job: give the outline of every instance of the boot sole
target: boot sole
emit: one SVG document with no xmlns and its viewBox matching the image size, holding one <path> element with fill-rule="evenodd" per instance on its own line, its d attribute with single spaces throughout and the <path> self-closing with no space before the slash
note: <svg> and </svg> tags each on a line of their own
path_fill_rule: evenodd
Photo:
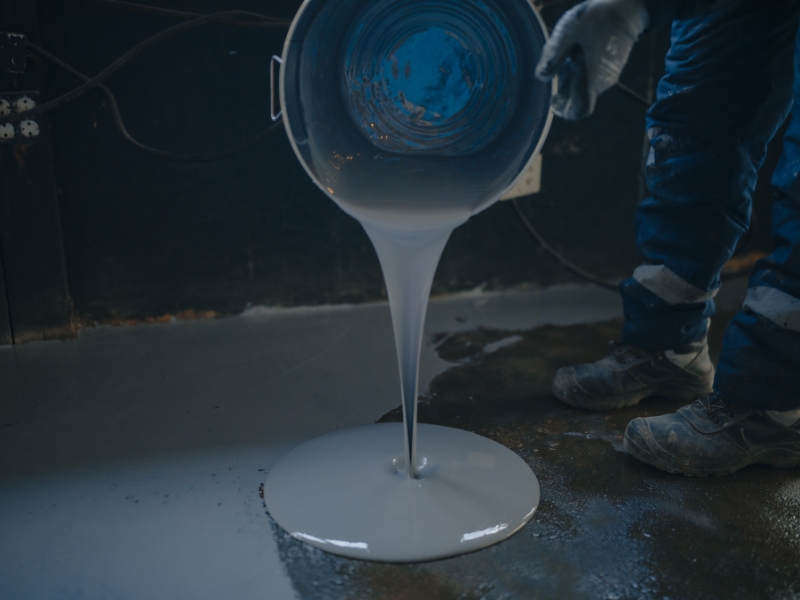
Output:
<svg viewBox="0 0 800 600">
<path fill-rule="evenodd" d="M 760 464 L 776 468 L 795 468 L 800 466 L 800 450 L 782 450 L 778 448 L 765 449 L 754 456 L 747 457 L 737 464 L 723 469 L 692 465 L 676 466 L 653 454 L 648 448 L 644 448 L 628 437 L 627 432 L 624 438 L 624 446 L 627 452 L 639 461 L 671 474 L 680 474 L 685 476 L 694 477 L 722 476 L 731 474 L 745 467 L 756 464 Z M 785 455 L 769 457 L 768 455 L 775 452 L 783 453 Z"/>
<path fill-rule="evenodd" d="M 571 396 L 553 384 L 552 393 L 561 401 L 568 405 L 585 410 L 600 411 L 609 411 L 634 406 L 646 398 L 654 396 L 659 396 L 686 403 L 708 396 L 712 391 L 711 384 L 702 390 L 679 388 L 667 386 L 661 387 L 649 387 L 637 391 L 608 398 L 596 398 L 588 397 L 584 398 Z"/>
</svg>

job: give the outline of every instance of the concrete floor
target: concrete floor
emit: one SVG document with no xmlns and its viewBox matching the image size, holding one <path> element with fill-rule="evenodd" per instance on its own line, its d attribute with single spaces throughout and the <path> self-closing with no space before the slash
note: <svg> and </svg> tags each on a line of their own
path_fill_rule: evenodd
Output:
<svg viewBox="0 0 800 600">
<path fill-rule="evenodd" d="M 292 310 L 253 309 L 236 318 L 82 331 L 77 340 L 0 348 L 0 598 L 272 598 L 464 598 L 800 598 L 796 567 L 800 554 L 800 472 L 750 468 L 728 478 L 703 480 L 671 476 L 639 464 L 621 451 L 621 433 L 632 416 L 670 411 L 675 405 L 659 399 L 613 414 L 594 414 L 566 408 L 548 393 L 553 370 L 564 364 L 600 357 L 619 330 L 620 305 L 617 295 L 584 286 L 567 286 L 543 291 L 463 295 L 431 301 L 422 366 L 420 420 L 468 429 L 506 444 L 530 463 L 542 484 L 542 503 L 534 521 L 506 542 L 469 555 L 417 565 L 382 565 L 338 558 L 295 541 L 273 526 L 258 492 L 268 470 L 289 448 L 324 431 L 398 417 L 399 390 L 388 308 L 385 304 Z M 741 301 L 743 282 L 725 285 L 712 335 L 715 349 L 726 319 Z"/>
</svg>

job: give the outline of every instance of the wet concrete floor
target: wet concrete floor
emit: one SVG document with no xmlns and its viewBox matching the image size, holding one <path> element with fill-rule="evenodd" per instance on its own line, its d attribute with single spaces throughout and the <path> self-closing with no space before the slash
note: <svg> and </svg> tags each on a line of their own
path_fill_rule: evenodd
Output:
<svg viewBox="0 0 800 600">
<path fill-rule="evenodd" d="M 609 413 L 594 413 L 568 408 L 549 392 L 553 374 L 560 366 L 597 359 L 605 354 L 609 340 L 617 339 L 622 321 L 614 320 L 596 324 L 546 327 L 520 331 L 481 328 L 454 334 L 441 333 L 433 338 L 439 355 L 453 366 L 436 377 L 420 401 L 419 421 L 461 428 L 492 438 L 514 450 L 530 464 L 540 481 L 543 499 L 534 520 L 506 542 L 468 555 L 416 565 L 388 565 L 338 558 L 296 541 L 273 525 L 281 558 L 300 597 L 310 599 L 443 600 L 563 598 L 568 599 L 603 599 L 800 598 L 800 471 L 753 467 L 723 478 L 698 479 L 666 474 L 637 462 L 623 451 L 622 434 L 631 418 L 672 412 L 680 405 L 665 399 L 653 398 L 636 407 Z M 713 355 L 718 355 L 724 326 L 733 313 L 723 304 L 710 332 Z M 383 416 L 380 421 L 402 421 L 399 407 Z"/>
<path fill-rule="evenodd" d="M 468 429 L 507 445 L 530 463 L 541 483 L 542 503 L 532 521 L 508 540 L 490 548 L 456 558 L 413 565 L 388 565 L 338 558 L 295 541 L 272 524 L 258 491 L 271 467 L 292 447 L 325 432 L 398 417 L 399 390 L 387 304 L 285 310 L 256 308 L 241 317 L 86 330 L 74 341 L 39 343 L 0 349 L 0 599 L 64 598 L 289 600 L 610 599 L 800 598 L 800 472 L 751 467 L 727 478 L 693 479 L 665 474 L 634 461 L 621 450 L 621 435 L 630 418 L 674 410 L 676 405 L 658 398 L 616 413 L 594 414 L 562 406 L 549 392 L 553 372 L 561 365 L 600 358 L 619 333 L 619 297 L 591 286 L 565 286 L 546 290 L 440 298 L 430 302 L 422 364 L 420 421 Z M 724 286 L 718 298 L 722 310 L 713 321 L 712 348 L 717 352 L 725 322 L 743 298 L 746 282 Z"/>
</svg>

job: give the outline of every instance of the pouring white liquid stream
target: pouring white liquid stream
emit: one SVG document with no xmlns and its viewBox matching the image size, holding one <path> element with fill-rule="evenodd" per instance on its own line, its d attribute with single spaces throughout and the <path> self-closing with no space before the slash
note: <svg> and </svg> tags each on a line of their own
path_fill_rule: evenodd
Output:
<svg viewBox="0 0 800 600">
<path fill-rule="evenodd" d="M 488 439 L 457 429 L 417 424 L 418 373 L 426 309 L 437 264 L 453 228 L 470 217 L 470 209 L 430 211 L 366 210 L 344 203 L 340 205 L 352 216 L 359 217 L 378 254 L 387 288 L 399 365 L 403 424 L 380 424 L 336 432 L 310 441 L 289 453 L 272 471 L 265 487 L 266 504 L 278 523 L 298 539 L 334 553 L 373 560 L 404 562 L 449 556 L 479 548 L 508 537 L 532 517 L 539 500 L 539 485 L 527 464 L 510 450 Z"/>
<path fill-rule="evenodd" d="M 539 500 L 539 484 L 527 464 L 505 446 L 465 431 L 429 425 L 416 425 L 419 363 L 428 298 L 439 259 L 453 229 L 471 216 L 470 207 L 408 210 L 366 208 L 342 202 L 340 206 L 362 223 L 378 254 L 389 298 L 400 376 L 403 422 L 373 425 L 336 432 L 311 440 L 291 452 L 271 472 L 264 491 L 267 508 L 280 525 L 298 539 L 331 552 L 364 559 L 397 562 L 425 560 L 471 551 L 508 537 L 531 519 Z"/>
<path fill-rule="evenodd" d="M 368 224 L 365 228 L 377 252 L 383 272 L 390 304 L 400 374 L 405 452 L 405 472 L 411 478 L 419 478 L 417 455 L 417 407 L 419 363 L 426 311 L 432 283 L 440 257 L 453 229 L 447 228 L 402 233 Z"/>
</svg>

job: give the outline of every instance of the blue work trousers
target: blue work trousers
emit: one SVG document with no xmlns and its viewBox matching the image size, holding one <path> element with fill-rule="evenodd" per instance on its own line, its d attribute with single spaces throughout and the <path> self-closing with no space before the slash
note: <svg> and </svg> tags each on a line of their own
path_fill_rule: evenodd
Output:
<svg viewBox="0 0 800 600">
<path fill-rule="evenodd" d="M 751 197 L 768 144 L 791 110 L 793 117 L 784 140 L 784 152 L 772 179 L 776 192 L 773 210 L 774 251 L 755 265 L 744 304 L 727 329 L 714 387 L 725 400 L 759 409 L 787 410 L 800 407 L 800 100 L 800 70 L 800 37 L 798 33 L 798 1 L 730 0 L 706 15 L 674 21 L 664 77 L 658 85 L 656 101 L 647 114 L 647 130 L 651 146 L 646 166 L 646 179 L 651 196 L 642 201 L 636 212 L 636 241 L 644 262 L 621 286 L 625 312 L 624 341 L 648 350 L 677 350 L 705 336 L 720 281 L 720 272 L 751 223 Z"/>
</svg>

